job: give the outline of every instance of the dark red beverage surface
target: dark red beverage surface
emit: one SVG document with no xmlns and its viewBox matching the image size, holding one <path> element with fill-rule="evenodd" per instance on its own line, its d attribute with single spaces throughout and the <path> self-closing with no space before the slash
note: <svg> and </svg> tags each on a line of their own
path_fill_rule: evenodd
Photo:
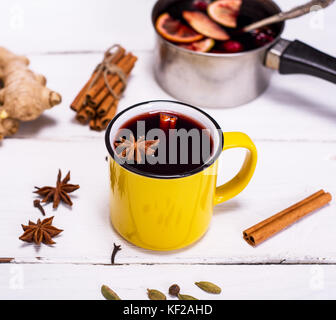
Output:
<svg viewBox="0 0 336 320">
<path fill-rule="evenodd" d="M 182 146 L 188 149 L 188 163 L 181 163 L 180 158 L 181 160 L 181 142 L 179 138 L 177 138 L 177 163 L 173 164 L 169 163 L 169 131 L 165 131 L 166 143 L 166 163 L 163 164 L 159 163 L 153 165 L 147 162 L 139 164 L 135 162 L 134 164 L 124 163 L 125 168 L 132 167 L 138 171 L 155 175 L 164 176 L 170 176 L 183 175 L 198 169 L 204 165 L 204 164 L 213 153 L 214 146 L 213 139 L 209 134 L 206 134 L 207 139 L 202 139 L 202 130 L 208 129 L 204 125 L 190 117 L 176 113 L 156 112 L 152 113 L 145 113 L 132 118 L 123 124 L 120 129 L 128 129 L 132 131 L 134 137 L 139 138 L 139 134 L 137 131 L 137 121 L 144 121 L 146 130 L 145 129 L 146 135 L 149 130 L 160 128 L 160 116 L 162 113 L 177 117 L 175 130 L 185 129 L 187 132 L 192 129 L 196 129 L 200 135 L 200 143 L 199 147 L 195 149 L 196 143 L 193 144 L 191 139 L 189 138 L 186 146 Z M 199 163 L 193 163 L 192 155 L 194 150 L 199 151 Z M 206 147 L 209 152 L 209 157 L 202 159 L 202 155 L 201 153 L 202 147 Z M 157 151 L 154 156 L 157 156 Z M 120 137 L 117 136 L 116 139 Z"/>
</svg>

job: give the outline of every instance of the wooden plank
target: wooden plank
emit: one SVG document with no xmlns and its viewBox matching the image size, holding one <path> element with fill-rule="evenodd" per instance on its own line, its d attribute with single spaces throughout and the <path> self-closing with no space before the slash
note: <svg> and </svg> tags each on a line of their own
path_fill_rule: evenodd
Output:
<svg viewBox="0 0 336 320">
<path fill-rule="evenodd" d="M 249 247 L 241 237 L 242 230 L 314 192 L 322 187 L 336 195 L 336 159 L 335 94 L 333 85 L 323 81 L 303 76 L 275 76 L 271 87 L 257 100 L 243 107 L 223 110 L 206 110 L 218 121 L 225 131 L 245 131 L 256 141 L 260 158 L 255 178 L 247 190 L 235 199 L 217 207 L 210 230 L 201 241 L 189 248 L 171 253 L 150 252 L 132 246 L 117 235 L 109 223 L 107 168 L 105 160 L 104 134 L 93 132 L 73 120 L 74 114 L 69 108 L 70 103 L 101 58 L 101 54 L 111 43 L 120 43 L 140 57 L 119 110 L 140 101 L 171 98 L 156 84 L 152 72 L 152 50 L 155 36 L 150 20 L 150 12 L 155 0 L 101 0 L 98 4 L 91 1 L 66 1 L 36 0 L 32 2 L 4 0 L 0 2 L 1 45 L 20 53 L 29 55 L 33 69 L 46 75 L 50 86 L 62 94 L 63 102 L 35 122 L 23 124 L 19 133 L 13 138 L 0 143 L 0 242 L 0 262 L 8 262 L 14 258 L 11 264 L 0 264 L 0 299 L 100 299 L 100 285 L 105 283 L 115 289 L 125 299 L 145 299 L 145 288 L 151 287 L 166 291 L 171 282 L 178 282 L 186 292 L 205 300 L 208 296 L 192 285 L 193 281 L 208 280 L 218 283 L 225 289 L 219 299 L 335 299 L 335 265 L 298 265 L 294 266 L 256 265 L 231 266 L 227 264 L 336 264 L 336 254 L 332 245 L 336 239 L 332 227 L 335 223 L 335 203 L 306 218 L 257 248 Z M 65 230 L 54 247 L 36 247 L 20 242 L 21 224 L 42 217 L 32 205 L 32 190 L 34 185 L 52 184 L 59 168 L 72 170 L 72 181 L 81 185 L 81 189 L 74 195 L 74 206 L 72 210 L 62 206 L 56 212 L 47 206 L 47 215 L 55 215 L 55 224 Z M 336 7 L 332 7 L 316 16 L 308 16 L 289 22 L 283 36 L 289 39 L 298 38 L 336 56 L 335 46 L 332 41 L 336 15 Z M 235 150 L 226 153 L 220 168 L 220 182 L 229 179 L 242 161 L 242 152 Z M 125 266 L 109 266 L 113 242 L 121 243 L 123 250 L 117 255 L 117 262 Z M 282 8 L 292 8 L 292 0 L 282 0 Z"/>
<path fill-rule="evenodd" d="M 150 15 L 151 9 L 155 1 L 151 0 L 140 1 L 136 0 L 121 1 L 113 0 L 101 0 L 97 3 L 89 0 L 74 0 L 70 2 L 63 0 L 57 3 L 51 0 L 37 0 L 30 2 L 19 0 L 15 2 L 5 0 L 0 3 L 0 11 L 1 45 L 5 46 L 20 52 L 58 52 L 81 51 L 102 51 L 114 43 L 119 43 L 131 49 L 147 50 L 153 48 L 154 30 L 151 24 Z"/>
<path fill-rule="evenodd" d="M 336 129 L 335 122 L 336 118 L 334 85 L 317 79 L 300 76 L 283 76 L 275 75 L 271 87 L 257 100 L 245 106 L 228 109 L 207 109 L 206 111 L 219 122 L 224 131 L 242 131 L 247 133 L 255 140 L 280 141 L 336 141 Z M 64 55 L 30 56 L 33 69 L 46 75 L 48 79 L 48 86 L 62 94 L 63 100 L 62 104 L 46 111 L 42 117 L 32 123 L 23 123 L 20 130 L 14 138 L 22 138 L 62 140 L 96 138 L 101 139 L 103 134 L 89 130 L 88 126 L 83 126 L 77 123 L 74 119 L 75 114 L 69 107 L 73 99 L 88 79 L 90 74 L 101 58 L 101 54 Z M 129 106 L 143 101 L 157 99 L 173 99 L 159 87 L 152 74 L 152 54 L 148 52 L 135 52 L 139 59 L 130 79 L 129 85 L 119 106 L 120 111 Z M 9 142 L 5 140 L 4 145 Z"/>
<path fill-rule="evenodd" d="M 151 20 L 151 11 L 156 0 L 129 0 L 125 1 L 111 0 L 101 0 L 97 3 L 87 0 L 74 0 L 70 2 L 66 0 L 55 1 L 49 0 L 36 0 L 32 1 L 18 0 L 14 2 L 9 0 L 3 0 L 0 4 L 0 16 L 1 44 L 22 53 L 33 52 L 102 51 L 111 44 L 120 43 L 133 50 L 151 50 L 154 45 L 154 32 Z M 283 37 L 291 39 L 298 38 L 330 53 L 335 54 L 335 48 L 332 42 L 336 11 L 336 7 L 331 7 L 317 15 L 310 15 L 288 22 Z M 289 0 L 280 0 L 279 3 L 283 9 L 289 9 L 293 7 L 293 2 Z"/>
<path fill-rule="evenodd" d="M 215 208 L 214 216 L 210 230 L 201 241 L 187 249 L 169 253 L 157 253 L 136 248 L 120 238 L 112 228 L 109 219 L 108 178 L 105 147 L 102 139 L 63 141 L 14 139 L 7 141 L 0 151 L 1 176 L 0 183 L 0 211 L 1 215 L 0 238 L 0 257 L 15 257 L 16 262 L 77 263 L 88 263 L 109 264 L 114 241 L 120 243 L 124 249 L 117 256 L 116 263 L 281 263 L 336 263 L 336 253 L 332 244 L 336 242 L 336 233 L 332 230 L 335 223 L 335 202 L 300 222 L 256 248 L 250 247 L 242 238 L 242 231 L 269 216 L 283 209 L 322 188 L 336 195 L 336 182 L 335 178 L 336 164 L 335 143 L 258 142 L 259 162 L 255 177 L 246 190 L 236 198 Z M 65 230 L 56 240 L 57 244 L 53 247 L 42 246 L 38 248 L 21 242 L 18 238 L 22 232 L 20 225 L 42 217 L 39 211 L 33 207 L 33 187 L 53 184 L 59 167 L 65 173 L 71 169 L 73 183 L 81 184 L 81 189 L 74 193 L 74 205 L 72 209 L 61 205 L 57 211 L 53 211 L 51 206 L 46 207 L 47 215 L 55 215 L 55 225 Z M 229 179 L 239 167 L 243 154 L 240 150 L 227 151 L 221 161 L 219 182 Z"/>
<path fill-rule="evenodd" d="M 148 299 L 146 295 L 146 288 L 154 288 L 166 293 L 170 285 L 178 282 L 183 293 L 192 295 L 201 300 L 212 299 L 224 300 L 239 299 L 336 299 L 336 266 L 198 266 L 183 266 L 179 265 L 159 266 L 121 266 L 59 265 L 37 265 L 33 264 L 21 265 L 9 264 L 11 265 L 0 265 L 0 299 L 103 299 L 100 292 L 101 285 L 105 284 L 114 289 L 123 300 L 133 299 L 138 300 Z M 194 285 L 194 281 L 213 281 L 222 288 L 222 293 L 218 295 L 210 295 L 202 291 Z M 168 296 L 169 301 L 174 299 Z"/>
</svg>

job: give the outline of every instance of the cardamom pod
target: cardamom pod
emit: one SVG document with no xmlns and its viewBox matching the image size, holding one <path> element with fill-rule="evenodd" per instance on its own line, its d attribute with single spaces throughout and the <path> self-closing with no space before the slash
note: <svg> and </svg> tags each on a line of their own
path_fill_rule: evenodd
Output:
<svg viewBox="0 0 336 320">
<path fill-rule="evenodd" d="M 221 288 L 214 284 L 210 282 L 202 281 L 200 282 L 195 282 L 196 287 L 197 286 L 204 291 L 208 293 L 215 294 L 220 294 L 222 290 L 221 289 Z"/>
<path fill-rule="evenodd" d="M 189 295 L 179 294 L 178 295 L 178 299 L 181 300 L 200 300 Z"/>
<path fill-rule="evenodd" d="M 108 286 L 104 285 L 101 288 L 101 292 L 103 296 L 104 296 L 106 300 L 121 300 L 119 296 L 111 289 Z"/>
<path fill-rule="evenodd" d="M 166 296 L 161 292 L 157 290 L 153 289 L 147 289 L 147 293 L 150 300 L 167 300 Z"/>
</svg>

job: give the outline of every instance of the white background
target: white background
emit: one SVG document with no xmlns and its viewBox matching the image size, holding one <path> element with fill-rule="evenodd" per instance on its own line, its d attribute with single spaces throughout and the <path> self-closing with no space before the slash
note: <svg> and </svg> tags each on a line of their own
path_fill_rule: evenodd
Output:
<svg viewBox="0 0 336 320">
<path fill-rule="evenodd" d="M 185 293 L 203 299 L 210 298 L 193 285 L 194 281 L 209 280 L 223 287 L 223 293 L 216 299 L 301 299 L 336 298 L 336 207 L 334 203 L 313 214 L 256 248 L 250 247 L 242 238 L 242 231 L 263 219 L 323 188 L 336 196 L 336 94 L 334 85 L 325 81 L 302 75 L 282 76 L 275 74 L 270 88 L 257 100 L 240 108 L 206 111 L 222 125 L 223 131 L 244 131 L 255 141 L 259 152 L 259 161 L 254 179 L 245 191 L 234 199 L 216 207 L 211 227 L 203 239 L 191 247 L 176 252 L 160 253 L 139 249 L 121 239 L 110 226 L 108 204 L 108 176 L 103 133 L 94 132 L 74 121 L 74 112 L 68 107 L 101 58 L 104 50 L 112 44 L 119 43 L 139 57 L 119 110 L 138 102 L 155 99 L 171 98 L 156 85 L 152 72 L 152 51 L 155 39 L 150 17 L 154 0 L 140 0 L 56 1 L 46 0 L 16 1 L 2 0 L 0 4 L 0 44 L 15 52 L 28 55 L 33 70 L 44 74 L 48 79 L 48 86 L 62 94 L 63 102 L 34 122 L 22 124 L 18 134 L 0 143 L 0 256 L 16 258 L 11 264 L 0 264 L 0 299 L 101 299 L 100 286 L 106 283 L 124 299 L 145 299 L 147 286 L 164 291 L 174 282 L 179 283 Z M 33 206 L 33 187 L 53 184 L 59 168 L 72 173 L 72 182 L 80 184 L 81 189 L 73 194 L 74 204 L 72 209 L 62 205 L 54 213 L 50 205 L 46 208 L 48 216 L 55 215 L 54 224 L 65 231 L 55 239 L 57 245 L 36 247 L 17 240 L 22 233 L 21 225 L 42 217 Z M 287 23 L 284 38 L 299 39 L 336 56 L 335 34 L 336 22 L 336 4 L 315 18 L 311 15 Z M 225 152 L 221 159 L 220 182 L 229 179 L 239 169 L 243 156 L 241 149 Z M 117 257 L 117 266 L 110 266 L 110 257 L 114 242 L 123 246 Z M 303 1 L 281 0 L 280 5 L 284 10 Z"/>
</svg>

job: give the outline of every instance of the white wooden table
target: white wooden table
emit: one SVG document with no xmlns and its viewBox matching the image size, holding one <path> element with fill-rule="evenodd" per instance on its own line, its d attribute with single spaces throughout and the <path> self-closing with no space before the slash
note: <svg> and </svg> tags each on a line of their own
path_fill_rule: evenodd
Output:
<svg viewBox="0 0 336 320">
<path fill-rule="evenodd" d="M 104 133 L 98 133 L 76 123 L 69 105 L 101 57 L 104 50 L 113 43 L 119 43 L 139 57 L 127 90 L 118 110 L 148 99 L 171 99 L 154 81 L 151 67 L 154 36 L 150 16 L 154 0 L 80 0 L 48 0 L 16 1 L 2 0 L 0 4 L 0 45 L 29 56 L 32 69 L 48 76 L 48 86 L 63 94 L 63 102 L 32 123 L 23 124 L 18 134 L 0 143 L 0 257 L 14 257 L 13 263 L 0 264 L 0 299 L 101 299 L 100 286 L 106 284 L 115 289 L 123 299 L 146 299 L 145 289 L 150 287 L 165 291 L 174 282 L 179 283 L 184 292 L 205 299 L 210 297 L 194 286 L 193 282 L 203 280 L 213 281 L 223 288 L 223 293 L 216 299 L 305 299 L 336 298 L 336 207 L 335 202 L 300 222 L 256 248 L 250 247 L 242 238 L 242 230 L 322 188 L 336 195 L 336 87 L 324 81 L 304 76 L 274 76 L 271 86 L 263 96 L 248 105 L 233 109 L 207 110 L 219 123 L 225 131 L 242 131 L 250 135 L 255 142 L 259 152 L 259 162 L 254 179 L 245 191 L 236 198 L 216 208 L 211 228 L 203 239 L 191 247 L 177 252 L 159 253 L 139 249 L 123 240 L 112 228 L 109 221 L 107 165 L 105 159 Z M 28 245 L 17 239 L 22 233 L 20 224 L 41 218 L 39 211 L 32 206 L 34 185 L 43 186 L 54 182 L 58 168 L 72 173 L 72 182 L 80 184 L 81 188 L 75 195 L 73 210 L 61 205 L 54 213 L 49 205 L 46 214 L 55 215 L 54 224 L 65 230 L 57 239 L 54 247 Z M 311 16 L 288 22 L 284 36 L 289 39 L 298 38 L 335 56 L 336 5 L 312 20 Z M 239 168 L 243 155 L 240 150 L 226 152 L 221 161 L 220 182 L 229 179 Z M 123 245 L 115 266 L 109 265 L 113 242 Z M 279 0 L 283 9 L 292 7 L 293 0 Z"/>
</svg>

